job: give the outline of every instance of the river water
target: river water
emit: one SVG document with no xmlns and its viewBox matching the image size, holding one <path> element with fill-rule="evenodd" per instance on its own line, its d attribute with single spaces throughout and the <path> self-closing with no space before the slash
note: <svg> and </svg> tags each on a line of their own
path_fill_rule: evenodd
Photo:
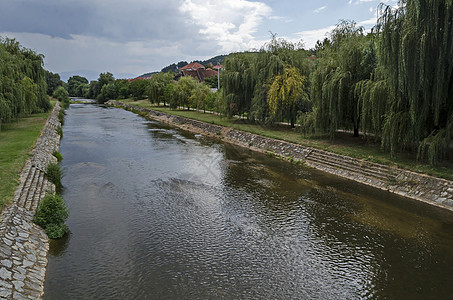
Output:
<svg viewBox="0 0 453 300">
<path fill-rule="evenodd" d="M 146 120 L 130 112 L 88 104 L 74 104 L 68 109 L 60 149 L 64 159 L 61 163 L 65 173 L 63 196 L 71 210 L 67 223 L 71 231 L 65 238 L 51 244 L 45 286 L 45 299 L 367 299 L 389 299 L 450 298 L 453 292 L 453 213 L 400 197 L 356 183 L 233 146 L 217 142 Z"/>
</svg>

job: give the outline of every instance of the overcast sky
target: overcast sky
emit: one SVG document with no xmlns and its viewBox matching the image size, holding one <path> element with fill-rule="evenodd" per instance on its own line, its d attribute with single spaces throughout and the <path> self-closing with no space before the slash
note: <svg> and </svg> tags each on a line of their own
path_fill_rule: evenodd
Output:
<svg viewBox="0 0 453 300">
<path fill-rule="evenodd" d="M 269 31 L 294 42 L 303 40 L 306 49 L 313 47 L 317 40 L 324 38 L 327 32 L 331 31 L 340 19 L 353 20 L 368 29 L 375 25 L 378 5 L 382 2 L 395 6 L 397 0 L 264 0 L 259 1 L 247 0 L 0 0 L 0 36 L 15 38 L 24 46 L 45 55 L 45 69 L 62 74 L 64 79 L 71 74 L 85 75 L 90 80 L 96 79 L 99 73 L 109 71 L 117 77 L 137 76 L 150 71 L 158 71 L 169 64 L 185 60 L 207 59 L 217 55 L 259 48 L 270 39 Z"/>
</svg>

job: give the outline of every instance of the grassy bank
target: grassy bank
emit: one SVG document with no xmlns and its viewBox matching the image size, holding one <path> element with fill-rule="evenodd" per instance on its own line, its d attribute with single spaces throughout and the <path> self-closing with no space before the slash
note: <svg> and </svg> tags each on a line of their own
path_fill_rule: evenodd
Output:
<svg viewBox="0 0 453 300">
<path fill-rule="evenodd" d="M 453 180 L 453 161 L 447 160 L 440 165 L 432 168 L 429 164 L 418 162 L 413 153 L 400 153 L 396 159 L 391 158 L 389 154 L 381 150 L 380 144 L 367 141 L 360 138 L 354 138 L 350 133 L 339 133 L 334 142 L 324 138 L 310 138 L 304 137 L 301 133 L 296 130 L 283 125 L 270 127 L 240 119 L 223 117 L 209 113 L 204 113 L 191 110 L 172 110 L 168 107 L 154 105 L 145 100 L 134 101 L 129 99 L 120 101 L 133 105 L 197 120 L 205 122 L 224 126 L 260 135 L 329 151 L 338 154 L 345 155 L 378 163 L 395 166 L 409 170 L 451 180 Z M 453 157 L 453 151 L 450 151 L 450 157 Z"/>
<path fill-rule="evenodd" d="M 0 210 L 6 204 L 12 201 L 19 182 L 19 175 L 25 163 L 36 140 L 39 136 L 51 112 L 38 114 L 28 115 L 7 124 L 3 124 L 0 133 Z"/>
</svg>

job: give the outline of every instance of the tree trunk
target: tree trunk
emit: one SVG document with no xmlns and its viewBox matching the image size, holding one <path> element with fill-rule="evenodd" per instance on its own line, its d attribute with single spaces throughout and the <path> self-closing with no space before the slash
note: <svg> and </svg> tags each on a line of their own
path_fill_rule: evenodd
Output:
<svg viewBox="0 0 453 300">
<path fill-rule="evenodd" d="M 354 127 L 354 135 L 352 136 L 356 137 L 359 137 L 359 128 L 355 126 Z"/>
</svg>

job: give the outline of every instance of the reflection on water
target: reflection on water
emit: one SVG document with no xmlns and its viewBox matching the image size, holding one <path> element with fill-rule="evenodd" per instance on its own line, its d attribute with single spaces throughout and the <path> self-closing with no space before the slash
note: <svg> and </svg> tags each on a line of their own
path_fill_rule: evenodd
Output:
<svg viewBox="0 0 453 300">
<path fill-rule="evenodd" d="M 411 299 L 420 298 L 449 298 L 453 291 L 453 214 L 448 212 L 349 181 L 297 166 L 229 145 L 221 144 L 149 121 L 123 110 L 92 105 L 72 105 L 68 112 L 60 149 L 64 157 L 64 197 L 71 211 L 68 223 L 71 233 L 66 239 L 52 244 L 46 278 L 45 299 L 336 299 L 379 298 Z"/>
</svg>

